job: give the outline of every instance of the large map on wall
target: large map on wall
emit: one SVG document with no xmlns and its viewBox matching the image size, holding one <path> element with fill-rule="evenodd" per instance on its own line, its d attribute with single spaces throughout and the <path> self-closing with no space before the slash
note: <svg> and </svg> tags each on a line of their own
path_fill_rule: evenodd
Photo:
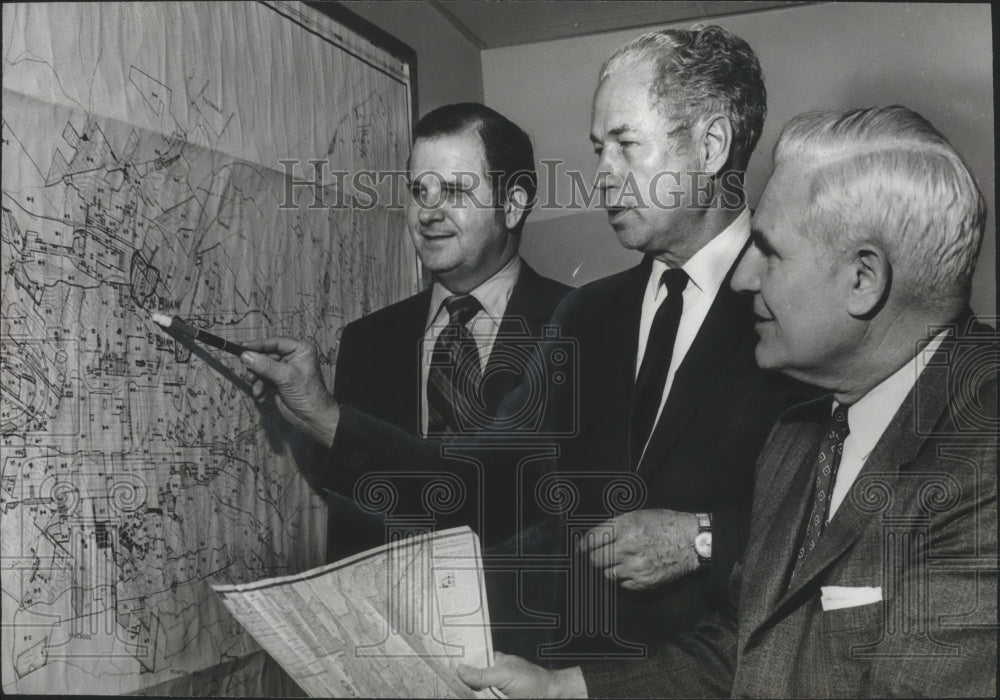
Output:
<svg viewBox="0 0 1000 700">
<path fill-rule="evenodd" d="M 323 16 L 295 3 L 32 3 L 3 5 L 2 246 L 2 404 L 0 408 L 0 516 L 2 592 L 2 675 L 4 692 L 131 692 L 256 650 L 211 592 L 210 582 L 245 582 L 321 564 L 325 549 L 325 509 L 295 468 L 302 440 L 254 404 L 238 358 L 176 341 L 150 322 L 150 312 L 161 309 L 234 340 L 282 334 L 315 340 L 330 380 L 339 329 L 345 322 L 415 292 L 419 273 L 394 202 L 361 201 L 343 180 L 319 188 L 290 181 L 314 179 L 317 170 L 391 171 L 406 164 L 411 111 L 408 66 Z"/>
</svg>

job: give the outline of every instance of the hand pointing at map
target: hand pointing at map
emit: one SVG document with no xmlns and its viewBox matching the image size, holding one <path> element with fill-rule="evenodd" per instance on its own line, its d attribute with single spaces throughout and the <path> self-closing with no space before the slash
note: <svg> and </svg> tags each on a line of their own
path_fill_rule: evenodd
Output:
<svg viewBox="0 0 1000 700">
<path fill-rule="evenodd" d="M 244 365 L 258 378 L 252 385 L 252 394 L 257 401 L 262 400 L 270 389 L 276 393 L 275 400 L 279 410 L 286 419 L 327 446 L 332 443 L 339 419 L 339 408 L 328 391 L 320 371 L 317 351 L 313 345 L 303 341 L 286 337 L 275 337 L 243 343 L 249 351 L 239 356 Z"/>
</svg>

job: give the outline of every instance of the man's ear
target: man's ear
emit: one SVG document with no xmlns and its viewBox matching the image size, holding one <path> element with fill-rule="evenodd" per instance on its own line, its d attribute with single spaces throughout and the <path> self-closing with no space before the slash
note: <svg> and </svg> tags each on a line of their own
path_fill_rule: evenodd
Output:
<svg viewBox="0 0 1000 700">
<path fill-rule="evenodd" d="M 526 215 L 526 209 L 528 202 L 528 196 L 524 188 L 518 185 L 512 185 L 507 193 L 507 199 L 504 205 L 505 225 L 508 230 L 515 229 Z"/>
<path fill-rule="evenodd" d="M 704 170 L 713 176 L 719 173 L 729 160 L 733 139 L 733 130 L 728 116 L 717 114 L 709 117 L 704 123 L 699 146 L 700 150 L 699 154 L 704 164 Z"/>
<path fill-rule="evenodd" d="M 888 298 L 892 283 L 892 271 L 891 264 L 883 248 L 876 243 L 865 243 L 854 250 L 847 262 L 848 278 L 848 295 L 847 310 L 853 317 L 861 319 L 871 319 L 882 307 Z"/>
</svg>

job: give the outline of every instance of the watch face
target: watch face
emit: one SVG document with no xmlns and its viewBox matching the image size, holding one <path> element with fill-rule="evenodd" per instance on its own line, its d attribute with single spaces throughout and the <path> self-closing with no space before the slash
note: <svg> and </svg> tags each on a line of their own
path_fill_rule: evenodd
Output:
<svg viewBox="0 0 1000 700">
<path fill-rule="evenodd" d="M 695 550 L 698 556 L 706 558 L 711 557 L 712 549 L 712 533 L 708 532 L 703 532 L 696 535 L 694 542 Z"/>
</svg>

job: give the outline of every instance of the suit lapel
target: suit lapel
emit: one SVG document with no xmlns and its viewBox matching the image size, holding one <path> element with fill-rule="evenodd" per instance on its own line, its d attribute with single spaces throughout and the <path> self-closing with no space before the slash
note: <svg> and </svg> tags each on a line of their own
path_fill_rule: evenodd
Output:
<svg viewBox="0 0 1000 700">
<path fill-rule="evenodd" d="M 652 266 L 652 259 L 647 257 L 641 263 L 630 270 L 617 294 L 609 297 L 609 305 L 604 311 L 610 322 L 606 327 L 601 328 L 599 341 L 603 350 L 599 360 L 602 365 L 601 371 L 621 371 L 619 378 L 622 387 L 627 387 L 628 401 L 625 405 L 630 417 L 637 366 L 638 338 L 641 319 L 642 303 Z"/>
<path fill-rule="evenodd" d="M 399 324 L 399 336 L 394 343 L 398 348 L 398 362 L 393 364 L 399 368 L 401 387 L 417 387 L 415 392 L 403 391 L 400 396 L 409 396 L 416 402 L 406 414 L 411 417 L 410 431 L 417 435 L 422 434 L 422 398 L 423 386 L 421 374 L 422 362 L 422 341 L 426 327 L 427 317 L 430 312 L 431 290 L 427 289 L 414 297 L 413 306 L 404 310 L 395 321 Z"/>
<path fill-rule="evenodd" d="M 617 309 L 608 309 L 609 313 L 615 313 L 618 320 L 616 327 L 624 334 L 618 338 L 607 338 L 608 345 L 619 349 L 625 358 L 617 366 L 628 368 L 630 395 L 631 400 L 637 368 L 638 336 L 642 310 L 642 303 L 652 266 L 652 258 L 645 258 L 642 263 L 633 268 L 622 287 L 621 292 L 616 299 Z"/>
<path fill-rule="evenodd" d="M 871 519 L 882 517 L 883 511 L 877 508 L 861 508 L 870 498 L 878 495 L 873 493 L 862 493 L 852 488 L 823 533 L 814 552 L 803 563 L 785 597 L 791 597 L 841 555 L 862 535 Z M 925 441 L 914 434 L 916 397 L 916 391 L 911 390 L 894 418 L 878 442 L 857 476 L 854 485 L 863 484 L 866 476 L 877 474 L 886 475 L 890 480 L 905 465 L 913 461 Z M 944 407 L 947 394 L 945 385 L 932 379 L 922 384 L 920 388 L 921 401 L 932 399 L 924 392 L 934 393 L 933 404 L 939 404 L 938 415 Z M 921 411 L 928 409 L 931 405 L 923 404 Z"/>
<path fill-rule="evenodd" d="M 516 335 L 534 335 L 533 329 L 550 315 L 550 311 L 540 298 L 536 290 L 540 279 L 537 273 L 522 261 L 519 276 L 513 288 L 504 313 L 498 332 L 498 342 L 502 343 L 504 338 Z M 491 364 L 493 358 L 491 353 Z"/>
<path fill-rule="evenodd" d="M 685 424 L 704 399 L 709 395 L 719 378 L 728 367 L 732 358 L 742 351 L 746 343 L 753 342 L 749 297 L 742 297 L 728 286 L 735 264 L 727 276 L 676 374 L 661 415 L 654 428 L 651 440 L 639 468 L 641 474 L 659 463 L 681 433 Z"/>
<path fill-rule="evenodd" d="M 507 352 L 515 345 L 529 343 L 523 350 L 531 350 L 530 340 L 541 337 L 542 328 L 550 319 L 553 310 L 553 292 L 544 287 L 544 279 L 522 260 L 519 274 L 512 291 L 499 326 L 497 337 L 489 356 L 484 376 L 490 376 L 498 379 L 488 383 L 484 398 L 491 413 L 499 406 L 506 394 L 515 387 L 519 379 L 519 352 Z"/>
<path fill-rule="evenodd" d="M 593 381 L 593 394 L 605 408 L 614 408 L 615 418 L 627 421 L 630 416 L 635 374 L 642 301 L 651 268 L 651 258 L 645 258 L 642 262 L 622 274 L 616 283 L 597 299 L 592 299 L 584 320 L 575 327 L 562 329 L 572 338 L 576 339 L 581 347 L 586 348 L 586 354 L 580 358 L 580 372 Z"/>
<path fill-rule="evenodd" d="M 630 269 L 621 279 L 619 285 L 601 298 L 602 307 L 593 309 L 591 316 L 595 320 L 582 328 L 570 330 L 571 334 L 576 333 L 581 340 L 578 346 L 586 348 L 586 354 L 580 357 L 580 368 L 584 383 L 581 410 L 602 421 L 609 421 L 618 426 L 613 432 L 625 440 L 622 446 L 627 446 L 633 401 L 639 327 L 641 318 L 642 302 L 651 269 L 651 258 L 647 257 L 638 265 Z M 627 469 L 627 463 L 613 467 Z M 585 415 L 582 423 L 588 423 Z"/>
<path fill-rule="evenodd" d="M 824 570 L 847 551 L 867 529 L 872 520 L 883 516 L 884 510 L 877 505 L 881 493 L 873 491 L 866 492 L 863 486 L 871 475 L 880 475 L 879 483 L 888 480 L 891 491 L 891 480 L 909 464 L 913 462 L 923 447 L 926 439 L 916 428 L 920 417 L 934 416 L 934 423 L 939 422 L 948 404 L 947 372 L 934 372 L 934 366 L 947 350 L 942 348 L 911 390 L 869 456 L 859 473 L 851 490 L 828 525 L 814 551 L 803 563 L 795 578 L 775 607 L 772 614 L 777 614 Z M 814 465 L 810 462 L 802 467 L 802 471 L 812 472 Z M 801 520 L 787 521 L 789 527 L 799 527 Z M 807 489 L 806 501 L 811 500 L 812 490 L 811 485 Z M 939 366 L 946 366 L 942 360 Z"/>
<path fill-rule="evenodd" d="M 830 411 L 830 400 L 828 396 L 795 410 L 802 425 L 795 438 L 781 449 L 769 453 L 768 464 L 774 465 L 771 478 L 763 479 L 756 486 L 755 509 L 751 523 L 754 533 L 761 531 L 763 535 L 750 538 L 745 557 L 744 578 L 741 599 L 754 602 L 747 607 L 747 633 L 773 610 L 784 595 L 791 570 L 797 554 L 800 534 L 813 494 L 813 471 L 824 422 Z"/>
</svg>

